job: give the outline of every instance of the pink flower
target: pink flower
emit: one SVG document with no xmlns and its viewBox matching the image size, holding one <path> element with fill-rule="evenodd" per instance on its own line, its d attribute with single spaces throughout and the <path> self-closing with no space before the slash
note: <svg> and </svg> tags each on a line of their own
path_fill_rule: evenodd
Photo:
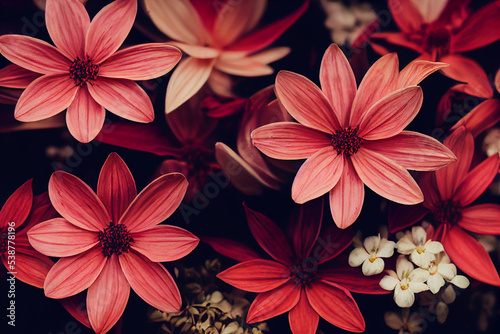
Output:
<svg viewBox="0 0 500 334">
<path fill-rule="evenodd" d="M 137 0 L 117 0 L 102 9 L 91 22 L 84 6 L 77 0 L 47 0 L 46 15 L 47 28 L 55 47 L 43 41 L 31 37 L 18 35 L 0 35 L 0 53 L 15 64 L 25 69 L 42 75 L 27 86 L 16 105 L 15 116 L 17 120 L 25 122 L 38 121 L 55 115 L 67 108 L 66 121 L 70 133 L 80 142 L 89 142 L 98 134 L 104 122 L 106 109 L 124 118 L 141 123 L 151 122 L 154 118 L 154 110 L 148 96 L 133 80 L 145 80 L 164 75 L 174 67 L 181 57 L 180 51 L 174 47 L 159 43 L 134 46 L 117 51 L 127 36 L 133 24 L 137 10 Z"/>
<path fill-rule="evenodd" d="M 350 65 L 338 46 L 332 44 L 325 53 L 321 66 L 320 75 L 321 89 L 305 77 L 291 72 L 281 71 L 276 78 L 276 90 L 278 98 L 287 110 L 300 124 L 289 122 L 280 122 L 257 128 L 252 134 L 254 145 L 265 154 L 276 159 L 307 159 L 298 171 L 292 186 L 292 199 L 298 203 L 303 203 L 329 192 L 331 213 L 336 224 L 341 228 L 349 227 L 359 216 L 364 201 L 364 184 L 383 197 L 402 204 L 416 204 L 423 201 L 423 194 L 407 170 L 434 170 L 444 166 L 455 160 L 453 153 L 433 138 L 417 133 L 403 130 L 417 115 L 424 97 L 418 83 L 430 74 L 447 65 L 415 60 L 399 73 L 397 54 L 389 54 L 379 59 L 366 74 L 358 89 Z"/>
<path fill-rule="evenodd" d="M 470 171 L 474 150 L 474 142 L 472 134 L 463 127 L 459 127 L 443 143 L 456 154 L 458 161 L 433 173 L 426 173 L 418 180 L 425 195 L 424 203 L 409 209 L 396 207 L 391 210 L 389 224 L 391 233 L 412 225 L 431 212 L 433 219 L 435 232 L 428 232 L 428 239 L 433 239 L 442 243 L 446 252 L 457 266 L 467 274 L 476 279 L 489 284 L 500 286 L 500 278 L 488 254 L 479 242 L 463 230 L 475 233 L 500 235 L 500 205 L 488 203 L 469 206 L 485 191 L 497 174 L 500 164 L 500 156 L 495 154 L 485 160 Z"/>
<path fill-rule="evenodd" d="M 87 301 L 87 311 L 92 328 L 98 333 L 107 332 L 121 316 L 126 306 L 131 288 L 150 305 L 165 312 L 178 312 L 182 303 L 180 293 L 172 277 L 159 262 L 178 260 L 190 253 L 197 245 L 198 239 L 186 230 L 171 225 L 157 225 L 172 214 L 180 204 L 187 188 L 187 182 L 183 175 L 172 173 L 158 178 L 151 183 L 137 196 L 134 179 L 128 168 L 117 154 L 112 153 L 104 164 L 99 177 L 97 195 L 78 178 L 65 172 L 55 172 L 49 182 L 49 195 L 54 208 L 63 216 L 40 224 L 30 230 L 28 236 L 32 247 L 49 256 L 62 257 L 48 273 L 44 286 L 46 296 L 59 299 L 75 295 L 88 288 Z"/>
<path fill-rule="evenodd" d="M 273 69 L 268 64 L 281 58 L 288 54 L 290 50 L 287 46 L 258 52 L 272 43 L 290 26 L 300 17 L 307 7 L 308 1 L 290 15 L 276 22 L 256 30 L 255 28 L 263 15 L 268 0 L 246 0 L 236 1 L 222 0 L 217 2 L 202 0 L 181 0 L 177 1 L 163 0 L 144 0 L 146 11 L 160 31 L 176 41 L 169 44 L 177 46 L 189 56 L 181 62 L 172 75 L 166 94 L 166 113 L 173 111 L 197 92 L 207 82 L 218 95 L 230 95 L 230 79 L 226 74 L 250 77 L 273 74 Z"/>
<path fill-rule="evenodd" d="M 33 197 L 32 186 L 32 180 L 29 180 L 19 188 L 7 199 L 0 212 L 0 255 L 3 263 L 8 272 L 12 272 L 16 278 L 28 284 L 41 288 L 43 288 L 45 277 L 54 263 L 48 257 L 36 251 L 29 243 L 27 233 L 30 228 L 43 221 L 57 216 L 56 212 L 51 205 L 46 193 Z"/>
</svg>

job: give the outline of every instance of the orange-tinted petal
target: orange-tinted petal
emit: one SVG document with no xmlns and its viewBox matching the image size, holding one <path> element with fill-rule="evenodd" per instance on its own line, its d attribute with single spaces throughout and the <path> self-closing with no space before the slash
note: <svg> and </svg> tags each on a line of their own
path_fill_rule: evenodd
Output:
<svg viewBox="0 0 500 334">
<path fill-rule="evenodd" d="M 118 50 L 128 35 L 133 25 L 137 11 L 137 0 L 118 0 L 113 2 L 101 9 L 93 19 L 88 29 L 85 47 L 85 52 L 96 64 L 100 64 Z"/>
<path fill-rule="evenodd" d="M 87 85 L 88 90 L 95 101 L 111 112 L 119 116 L 132 121 L 143 123 L 153 122 L 154 118 L 154 112 L 152 104 L 148 96 L 140 86 L 131 80 L 123 79 L 116 79 L 100 77 L 93 85 Z"/>
<path fill-rule="evenodd" d="M 120 264 L 124 274 L 133 290 L 146 302 L 152 306 L 164 312 L 178 312 L 182 304 L 182 300 L 178 289 L 175 282 L 170 274 L 161 264 L 152 262 L 145 257 L 139 254 L 132 252 L 122 254 L 119 258 Z"/>
<path fill-rule="evenodd" d="M 322 60 L 320 71 L 320 81 L 322 90 L 327 97 L 333 110 L 339 119 L 341 127 L 346 127 L 348 124 L 351 107 L 356 94 L 357 88 L 355 77 L 347 58 L 336 44 L 331 44 L 329 48 L 326 50 Z"/>
<path fill-rule="evenodd" d="M 273 290 L 261 293 L 255 298 L 248 311 L 247 322 L 250 323 L 260 322 L 282 314 L 292 309 L 298 302 L 300 298 L 301 286 L 292 281 Z"/>
<path fill-rule="evenodd" d="M 466 115 L 459 120 L 451 129 L 456 129 L 464 125 L 472 134 L 475 137 L 483 131 L 493 126 L 500 121 L 500 100 L 496 99 L 490 99 L 482 102 L 473 109 Z"/>
<path fill-rule="evenodd" d="M 90 249 L 99 243 L 98 233 L 88 231 L 78 227 L 70 223 L 64 218 L 55 218 L 38 224 L 29 230 L 28 235 L 30 244 L 38 251 L 48 256 L 59 257 L 68 257 L 82 253 Z"/>
<path fill-rule="evenodd" d="M 276 78 L 276 93 L 280 101 L 293 118 L 303 125 L 307 126 L 326 133 L 331 133 L 340 128 L 339 120 L 323 92 L 311 81 L 307 78 L 298 74 L 286 71 L 280 71 Z"/>
<path fill-rule="evenodd" d="M 292 186 L 292 197 L 295 202 L 301 204 L 323 195 L 332 189 L 338 182 L 344 170 L 344 155 L 336 153 L 331 145 L 319 150 L 305 161 L 297 173 Z"/>
<path fill-rule="evenodd" d="M 481 204 L 461 209 L 461 219 L 458 221 L 458 225 L 464 229 L 476 233 L 483 234 L 500 235 L 500 223 L 498 217 L 500 217 L 500 205 L 496 204 Z"/>
<path fill-rule="evenodd" d="M 33 81 L 25 90 L 20 97 L 16 107 L 14 115 L 17 120 L 24 122 L 30 122 L 45 119 L 55 115 L 67 108 L 73 101 L 79 87 L 74 84 L 73 80 L 63 73 L 59 75 L 45 75 Z"/>
<path fill-rule="evenodd" d="M 448 64 L 440 62 L 432 62 L 421 60 L 415 60 L 410 63 L 400 72 L 396 88 L 400 88 L 417 85 L 428 76 L 433 73 L 441 69 L 449 66 Z"/>
<path fill-rule="evenodd" d="M 292 333 L 303 334 L 314 334 L 316 333 L 319 321 L 319 316 L 310 305 L 306 295 L 305 289 L 302 289 L 299 301 L 295 307 L 290 311 L 288 316 L 291 330 L 292 330 Z"/>
<path fill-rule="evenodd" d="M 216 58 L 220 55 L 221 51 L 212 47 L 196 45 L 188 44 L 181 42 L 169 41 L 168 44 L 174 46 L 178 48 L 188 55 L 195 58 L 206 59 Z"/>
<path fill-rule="evenodd" d="M 23 89 L 27 87 L 31 82 L 40 77 L 40 73 L 33 72 L 17 65 L 13 64 L 7 66 L 0 70 L 0 86 L 10 88 L 18 88 Z"/>
<path fill-rule="evenodd" d="M 0 228 L 2 229 L 7 227 L 9 223 L 15 223 L 14 227 L 17 231 L 21 227 L 26 220 L 31 210 L 33 204 L 33 200 L 32 179 L 30 179 L 21 186 L 11 195 L 9 197 L 2 207 L 0 214 Z"/>
<path fill-rule="evenodd" d="M 44 284 L 45 295 L 50 298 L 60 299 L 74 295 L 88 288 L 97 278 L 107 262 L 107 258 L 103 255 L 101 247 L 95 247 L 83 253 L 75 256 L 60 259 L 52 268 L 48 274 Z"/>
<path fill-rule="evenodd" d="M 62 171 L 55 171 L 52 175 L 49 181 L 49 196 L 52 204 L 58 212 L 62 216 L 72 224 L 83 229 L 94 232 L 98 232 L 106 228 L 111 220 L 105 208 L 102 203 L 89 186 L 75 176 Z"/>
<path fill-rule="evenodd" d="M 72 103 L 68 108 L 66 115 L 66 123 L 69 131 L 75 139 L 83 143 L 87 143 L 93 140 L 98 134 L 102 128 L 105 118 L 105 109 L 98 103 L 94 99 L 90 94 L 86 86 L 82 86 L 78 91 Z"/>
<path fill-rule="evenodd" d="M 407 171 L 402 167 L 396 164 L 382 155 L 367 148 L 363 147 L 356 154 L 351 157 L 355 170 L 360 178 L 368 187 L 381 196 L 398 203 L 410 205 L 420 203 L 424 200 L 422 192 L 415 181 Z"/>
<path fill-rule="evenodd" d="M 176 48 L 164 43 L 150 43 L 132 46 L 116 52 L 103 63 L 101 65 L 99 69 L 99 75 L 104 77 L 113 78 L 122 78 L 136 81 L 139 80 L 146 80 L 156 78 L 164 75 L 170 71 L 181 59 L 182 53 Z"/>
<path fill-rule="evenodd" d="M 78 57 L 82 60 L 85 55 L 84 49 L 85 47 L 85 40 L 90 23 L 90 18 L 83 4 L 77 0 L 52 0 L 47 3 L 45 10 L 45 18 L 47 29 L 52 40 L 57 47 L 66 57 L 72 61 Z"/>
<path fill-rule="evenodd" d="M 130 292 L 130 286 L 121 268 L 117 255 L 113 254 L 109 259 L 98 277 L 93 284 L 89 287 L 87 297 L 87 309 L 90 322 L 93 330 L 97 333 L 107 333 L 119 319 L 123 313 L 128 301 Z"/>
<path fill-rule="evenodd" d="M 187 190 L 188 183 L 185 177 L 179 173 L 164 174 L 153 181 L 135 198 L 121 218 L 118 222 L 125 224 L 130 233 L 136 233 L 150 229 L 168 218 L 179 206 Z"/>
</svg>

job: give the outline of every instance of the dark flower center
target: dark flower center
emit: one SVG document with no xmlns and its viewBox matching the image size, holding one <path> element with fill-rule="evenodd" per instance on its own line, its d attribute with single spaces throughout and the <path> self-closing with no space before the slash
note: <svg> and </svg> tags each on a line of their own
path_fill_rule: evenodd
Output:
<svg viewBox="0 0 500 334">
<path fill-rule="evenodd" d="M 331 141 L 332 146 L 336 150 L 338 154 L 343 154 L 347 156 L 351 156 L 355 154 L 359 149 L 362 143 L 363 143 L 363 139 L 357 136 L 359 128 L 351 129 L 351 126 L 340 130 L 336 130 L 334 134 L 332 134 Z"/>
<path fill-rule="evenodd" d="M 99 71 L 99 65 L 95 65 L 92 59 L 87 56 L 83 60 L 78 57 L 74 60 L 69 70 L 70 74 L 70 78 L 74 80 L 76 85 L 81 87 L 90 80 L 94 82 L 97 78 Z"/>
<path fill-rule="evenodd" d="M 290 276 L 297 284 L 301 283 L 307 285 L 311 283 L 316 277 L 317 265 L 317 261 L 313 260 L 314 261 L 305 261 L 301 264 L 295 264 L 291 266 Z"/>
<path fill-rule="evenodd" d="M 451 200 L 447 200 L 442 202 L 440 206 L 437 210 L 433 212 L 435 222 L 438 224 L 442 224 L 453 225 L 457 223 L 461 217 L 461 208 L 459 204 Z"/>
<path fill-rule="evenodd" d="M 133 238 L 129 234 L 124 224 L 115 224 L 111 221 L 110 224 L 104 231 L 100 232 L 98 237 L 100 242 L 103 249 L 103 254 L 109 258 L 113 253 L 119 255 L 125 252 L 129 252 L 130 243 L 133 242 Z"/>
<path fill-rule="evenodd" d="M 447 54 L 448 52 L 451 36 L 449 30 L 445 28 L 434 28 L 427 30 L 427 36 L 426 34 L 425 44 L 427 51 L 431 54 L 433 54 L 433 51 L 437 51 L 437 56 Z"/>
<path fill-rule="evenodd" d="M 2 254 L 6 252 L 8 247 L 8 238 L 7 229 L 5 228 L 1 229 L 0 230 L 0 254 Z"/>
</svg>

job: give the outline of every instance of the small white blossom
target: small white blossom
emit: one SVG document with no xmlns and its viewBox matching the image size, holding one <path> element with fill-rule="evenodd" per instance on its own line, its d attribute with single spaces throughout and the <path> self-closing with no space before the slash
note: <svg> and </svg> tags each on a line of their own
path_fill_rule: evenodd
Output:
<svg viewBox="0 0 500 334">
<path fill-rule="evenodd" d="M 435 260 L 435 255 L 445 250 L 440 242 L 430 240 L 426 240 L 427 238 L 426 232 L 422 226 L 414 226 L 411 231 L 411 234 L 408 230 L 405 235 L 395 244 L 399 254 L 410 255 L 410 260 L 419 267 L 426 268 L 429 266 L 431 261 Z"/>
<path fill-rule="evenodd" d="M 384 289 L 389 291 L 394 290 L 394 299 L 397 305 L 403 308 L 412 306 L 415 300 L 415 294 L 424 291 L 429 290 L 429 287 L 424 283 L 427 279 L 429 275 L 429 271 L 419 268 L 415 269 L 412 263 L 406 259 L 403 255 L 398 257 L 396 265 L 396 272 L 389 270 L 388 273 L 390 274 L 383 277 L 379 284 Z"/>
<path fill-rule="evenodd" d="M 463 289 L 467 287 L 470 283 L 466 277 L 461 275 L 457 275 L 457 269 L 455 265 L 450 262 L 450 259 L 446 253 L 442 252 L 436 256 L 436 259 L 431 261 L 427 269 L 429 273 L 429 277 L 427 281 L 427 285 L 429 286 L 431 293 L 436 294 L 445 284 L 445 280 Z"/>
<path fill-rule="evenodd" d="M 363 247 L 357 247 L 349 254 L 349 266 L 356 267 L 362 265 L 362 271 L 365 276 L 375 275 L 381 273 L 384 268 L 384 262 L 382 258 L 387 258 L 392 256 L 394 252 L 395 242 L 389 241 L 385 238 L 381 238 L 380 235 L 367 237 L 364 241 Z"/>
</svg>

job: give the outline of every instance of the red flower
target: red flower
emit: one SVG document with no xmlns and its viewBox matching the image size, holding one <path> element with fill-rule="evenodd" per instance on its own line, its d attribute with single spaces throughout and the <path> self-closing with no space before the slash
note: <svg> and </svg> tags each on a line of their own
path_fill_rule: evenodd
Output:
<svg viewBox="0 0 500 334">
<path fill-rule="evenodd" d="M 257 254 L 248 248 L 233 241 L 228 242 L 218 238 L 203 238 L 215 249 L 223 254 L 244 262 L 227 269 L 218 275 L 222 280 L 242 290 L 259 293 L 250 308 L 247 317 L 247 323 L 261 322 L 289 311 L 289 321 L 293 333 L 304 334 L 315 334 L 320 316 L 337 327 L 354 332 L 362 332 L 365 328 L 364 319 L 350 292 L 373 294 L 388 293 L 379 287 L 380 276 L 364 277 L 358 270 L 347 265 L 347 257 L 342 257 L 337 265 L 331 263 L 331 259 L 335 258 L 350 245 L 353 235 L 350 230 L 340 230 L 332 225 L 320 238 L 321 223 L 323 212 L 323 200 L 303 204 L 292 216 L 288 239 L 275 223 L 265 216 L 246 207 L 247 219 L 252 233 L 259 244 L 274 260 L 260 259 Z M 327 268 L 324 264 L 329 261 L 332 265 Z"/>
<path fill-rule="evenodd" d="M 36 226 L 29 231 L 28 237 L 34 248 L 49 256 L 62 257 L 48 273 L 44 286 L 46 296 L 59 299 L 75 295 L 88 288 L 87 301 L 88 316 L 93 329 L 98 333 L 107 332 L 121 316 L 127 303 L 131 287 L 141 298 L 154 307 L 166 312 L 178 312 L 182 303 L 180 293 L 172 277 L 159 262 L 176 260 L 190 253 L 197 245 L 198 239 L 188 231 L 169 225 L 157 225 L 172 214 L 181 202 L 187 187 L 187 182 L 181 174 L 163 175 L 152 182 L 138 196 L 133 178 L 128 168 L 118 155 L 113 152 L 104 164 L 99 177 L 97 195 L 78 178 L 65 172 L 55 172 L 49 182 L 49 195 L 54 208 L 64 217 L 50 220 Z"/>
<path fill-rule="evenodd" d="M 500 235 L 500 204 L 481 204 L 468 206 L 473 202 L 484 192 L 497 174 L 500 164 L 500 156 L 496 154 L 488 158 L 473 169 L 469 171 L 474 151 L 474 142 L 472 134 L 462 126 L 451 134 L 443 143 L 457 155 L 458 161 L 435 172 L 423 174 L 419 183 L 425 195 L 424 203 L 411 208 L 396 207 L 391 210 L 389 225 L 392 233 L 412 225 L 424 217 L 428 212 L 432 214 L 435 231 L 430 238 L 441 242 L 447 253 L 455 264 L 468 275 L 476 279 L 489 284 L 500 286 L 500 278 L 488 254 L 480 243 L 463 230 L 467 230 L 474 233 Z"/>
<path fill-rule="evenodd" d="M 45 277 L 54 263 L 48 257 L 36 251 L 29 243 L 27 233 L 29 229 L 43 221 L 56 217 L 57 213 L 53 208 L 46 193 L 33 197 L 32 188 L 32 180 L 29 180 L 19 188 L 7 199 L 0 212 L 0 255 L 5 268 L 21 281 L 39 288 L 43 288 Z"/>
</svg>

